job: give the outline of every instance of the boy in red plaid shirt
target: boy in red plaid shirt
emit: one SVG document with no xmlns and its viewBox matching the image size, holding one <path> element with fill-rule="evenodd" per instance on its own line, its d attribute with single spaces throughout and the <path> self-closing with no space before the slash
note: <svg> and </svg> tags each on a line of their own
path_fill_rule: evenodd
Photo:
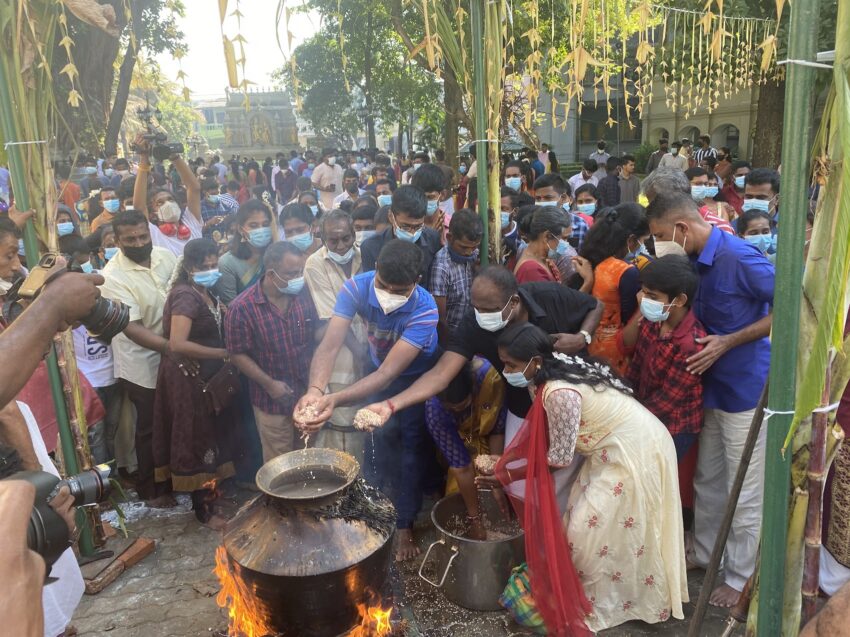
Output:
<svg viewBox="0 0 850 637">
<path fill-rule="evenodd" d="M 695 340 L 708 334 L 690 307 L 698 285 L 698 277 L 687 256 L 667 255 L 650 263 L 640 273 L 642 289 L 639 295 L 640 312 L 635 314 L 621 333 L 621 349 L 633 358 L 625 376 L 634 386 L 636 398 L 667 426 L 675 444 L 680 467 L 683 459 L 697 440 L 702 424 L 703 413 L 701 376 L 687 372 L 687 359 L 702 348 Z"/>
</svg>

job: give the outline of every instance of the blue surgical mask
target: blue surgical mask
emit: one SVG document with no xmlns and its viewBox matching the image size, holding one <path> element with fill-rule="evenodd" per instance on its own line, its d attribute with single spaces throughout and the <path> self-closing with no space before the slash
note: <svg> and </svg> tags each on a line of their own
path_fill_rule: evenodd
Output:
<svg viewBox="0 0 850 637">
<path fill-rule="evenodd" d="M 286 239 L 286 241 L 292 244 L 303 252 L 310 248 L 312 246 L 314 239 L 310 232 L 306 232 Z"/>
<path fill-rule="evenodd" d="M 556 201 L 538 201 L 540 202 L 535 202 L 535 205 L 542 207 L 553 207 L 557 206 L 558 202 Z"/>
<path fill-rule="evenodd" d="M 376 230 L 364 230 L 355 232 L 356 242 L 361 245 L 366 239 L 370 238 L 376 234 Z"/>
<path fill-rule="evenodd" d="M 596 211 L 596 203 L 586 203 L 584 204 L 577 204 L 576 208 L 578 212 L 588 215 L 592 216 Z"/>
<path fill-rule="evenodd" d="M 104 170 L 104 172 L 105 176 L 110 177 L 111 177 L 114 175 L 115 171 L 113 168 L 108 168 Z"/>
<path fill-rule="evenodd" d="M 379 206 L 387 206 L 391 205 L 392 201 L 392 194 L 382 194 L 377 197 L 377 199 Z"/>
<path fill-rule="evenodd" d="M 354 254 L 354 248 L 353 246 L 343 255 L 339 254 L 328 249 L 328 256 L 331 260 L 340 265 L 345 265 L 351 262 L 353 258 Z"/>
<path fill-rule="evenodd" d="M 319 209 L 318 205 L 311 205 L 309 207 L 313 216 L 315 217 L 318 215 Z"/>
<path fill-rule="evenodd" d="M 519 191 L 521 187 L 522 182 L 521 177 L 505 177 L 505 186 L 513 189 Z"/>
<path fill-rule="evenodd" d="M 705 186 L 700 185 L 696 186 L 691 186 L 691 195 L 693 200 L 698 201 L 702 201 L 705 197 Z"/>
<path fill-rule="evenodd" d="M 120 199 L 109 199 L 102 202 L 103 208 L 106 212 L 114 214 L 119 211 L 120 205 Z"/>
<path fill-rule="evenodd" d="M 569 247 L 569 243 L 563 239 L 559 239 L 558 244 L 554 250 L 552 249 L 549 250 L 549 258 L 554 259 L 564 256 L 567 252 Z"/>
<path fill-rule="evenodd" d="M 770 212 L 769 211 L 770 202 L 768 200 L 750 199 L 745 199 L 742 205 L 742 211 L 744 212 L 752 210 L 761 211 L 766 213 Z"/>
<path fill-rule="evenodd" d="M 705 186 L 704 195 L 706 199 L 714 199 L 719 193 L 719 188 L 716 186 Z"/>
<path fill-rule="evenodd" d="M 57 231 L 59 236 L 65 236 L 74 233 L 74 224 L 71 222 L 63 222 L 57 224 Z"/>
<path fill-rule="evenodd" d="M 465 165 L 461 165 L 460 167 L 459 165 L 459 173 L 462 175 L 466 173 L 467 172 L 467 168 Z"/>
<path fill-rule="evenodd" d="M 309 164 L 308 162 L 307 168 L 311 170 L 315 168 L 315 163 L 311 162 Z"/>
<path fill-rule="evenodd" d="M 217 205 L 220 201 L 220 195 L 216 194 L 212 195 L 207 195 L 207 199 L 210 204 Z"/>
<path fill-rule="evenodd" d="M 735 177 L 734 178 L 734 184 L 737 189 L 743 190 L 745 186 L 745 182 L 746 178 L 745 176 L 737 176 Z"/>
<path fill-rule="evenodd" d="M 762 253 L 766 254 L 773 244 L 773 237 L 769 234 L 760 234 L 754 235 L 743 236 L 744 240 L 753 245 Z"/>
<path fill-rule="evenodd" d="M 438 210 L 439 202 L 435 200 L 427 200 L 426 214 L 429 216 L 433 216 Z"/>
<path fill-rule="evenodd" d="M 221 277 L 220 271 L 216 268 L 211 270 L 193 273 L 192 278 L 195 284 L 207 288 L 213 287 Z"/>
<path fill-rule="evenodd" d="M 641 301 L 640 310 L 644 318 L 652 322 L 659 322 L 667 320 L 669 317 L 669 308 L 672 307 L 672 304 L 667 305 L 667 310 L 662 302 L 643 297 Z"/>
<path fill-rule="evenodd" d="M 394 229 L 395 233 L 395 237 L 401 240 L 410 242 L 415 243 L 421 237 L 423 229 L 421 228 L 417 229 L 417 231 L 413 233 L 408 232 L 396 226 Z"/>
<path fill-rule="evenodd" d="M 638 247 L 635 251 L 628 253 L 625 260 L 630 263 L 634 262 L 638 256 L 644 256 L 648 259 L 652 258 L 650 254 L 643 243 L 639 243 Z"/>
<path fill-rule="evenodd" d="M 91 273 L 93 270 L 93 266 L 88 260 L 80 265 L 81 268 L 84 273 Z"/>
<path fill-rule="evenodd" d="M 108 261 L 112 259 L 118 252 L 118 247 L 109 247 L 104 249 L 104 258 Z"/>
<path fill-rule="evenodd" d="M 18 239 L 18 254 L 23 256 L 24 254 L 25 256 L 25 247 L 23 238 L 19 238 L 21 239 Z"/>
<path fill-rule="evenodd" d="M 529 361 L 522 372 L 503 372 L 503 375 L 507 383 L 515 387 L 522 388 L 526 387 L 530 384 L 530 380 L 526 378 L 525 373 L 532 361 Z"/>
<path fill-rule="evenodd" d="M 265 248 L 272 242 L 272 232 L 270 227 L 262 227 L 260 228 L 256 228 L 249 231 L 247 239 L 248 243 L 254 247 L 259 248 Z"/>
<path fill-rule="evenodd" d="M 511 221 L 511 213 L 509 212 L 501 211 L 501 228 L 506 228 L 510 225 Z"/>
<path fill-rule="evenodd" d="M 305 281 L 303 276 L 297 278 L 289 280 L 286 287 L 278 287 L 278 289 L 282 294 L 295 295 L 299 294 L 303 288 Z"/>
<path fill-rule="evenodd" d="M 96 167 L 86 167 L 85 172 L 86 175 L 96 175 L 97 171 Z"/>
</svg>

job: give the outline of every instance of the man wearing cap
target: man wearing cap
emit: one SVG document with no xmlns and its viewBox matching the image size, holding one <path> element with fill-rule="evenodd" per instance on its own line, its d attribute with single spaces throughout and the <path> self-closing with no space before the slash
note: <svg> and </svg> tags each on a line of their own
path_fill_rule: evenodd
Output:
<svg viewBox="0 0 850 637">
<path fill-rule="evenodd" d="M 322 151 L 322 163 L 316 166 L 312 173 L 311 178 L 314 187 L 319 191 L 322 205 L 327 210 L 332 210 L 334 207 L 334 199 L 343 191 L 342 187 L 343 183 L 343 168 L 336 164 L 336 150 L 332 148 L 327 148 Z"/>
</svg>

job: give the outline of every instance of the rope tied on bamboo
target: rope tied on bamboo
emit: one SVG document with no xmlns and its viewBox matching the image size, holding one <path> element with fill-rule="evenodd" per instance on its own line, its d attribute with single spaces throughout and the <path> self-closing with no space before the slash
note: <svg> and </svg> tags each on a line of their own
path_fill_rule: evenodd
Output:
<svg viewBox="0 0 850 637">
<path fill-rule="evenodd" d="M 797 412 L 793 410 L 788 411 L 776 410 L 776 411 L 766 408 L 763 410 L 764 416 L 764 421 L 767 422 L 773 415 L 793 415 Z M 836 410 L 839 406 L 841 402 L 837 402 L 830 405 L 819 407 L 813 410 L 812 413 L 828 413 Z"/>
<path fill-rule="evenodd" d="M 40 144 L 48 144 L 47 140 L 33 140 L 31 141 L 25 141 L 5 142 L 4 146 L 4 150 L 8 150 L 9 146 L 25 145 Z"/>
<path fill-rule="evenodd" d="M 788 59 L 784 60 L 775 62 L 777 66 L 786 65 L 795 65 L 821 69 L 833 69 L 833 65 L 818 62 L 798 59 Z"/>
</svg>

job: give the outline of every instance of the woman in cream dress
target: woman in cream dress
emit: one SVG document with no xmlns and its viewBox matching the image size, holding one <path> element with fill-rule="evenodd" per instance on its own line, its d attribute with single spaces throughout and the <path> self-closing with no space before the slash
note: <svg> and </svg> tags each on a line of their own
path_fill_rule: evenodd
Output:
<svg viewBox="0 0 850 637">
<path fill-rule="evenodd" d="M 683 618 L 682 605 L 688 598 L 682 523 L 675 448 L 666 427 L 631 395 L 631 390 L 602 363 L 553 353 L 550 336 L 528 322 L 504 332 L 498 343 L 506 380 L 516 386 L 529 386 L 535 402 L 519 434 L 496 467 L 496 476 L 505 484 L 525 477 L 528 487 L 519 509 L 547 507 L 548 487 L 529 494 L 532 481 L 551 481 L 549 470 L 571 464 L 574 454 L 584 455 L 584 462 L 573 486 L 563 524 L 573 565 L 557 565 L 562 572 L 576 572 L 591 612 L 584 618 L 587 627 L 596 632 L 634 619 L 654 624 L 672 617 Z M 534 559 L 528 559 L 533 597 L 558 600 L 558 592 L 550 590 L 554 573 L 534 573 Z M 546 516 L 525 511 L 520 514 L 526 530 L 527 552 L 534 552 L 535 530 L 527 528 L 529 523 L 540 525 Z M 537 570 L 552 568 L 550 554 Z M 545 470 L 533 470 L 535 453 Z M 551 634 L 562 634 L 547 622 Z"/>
</svg>

